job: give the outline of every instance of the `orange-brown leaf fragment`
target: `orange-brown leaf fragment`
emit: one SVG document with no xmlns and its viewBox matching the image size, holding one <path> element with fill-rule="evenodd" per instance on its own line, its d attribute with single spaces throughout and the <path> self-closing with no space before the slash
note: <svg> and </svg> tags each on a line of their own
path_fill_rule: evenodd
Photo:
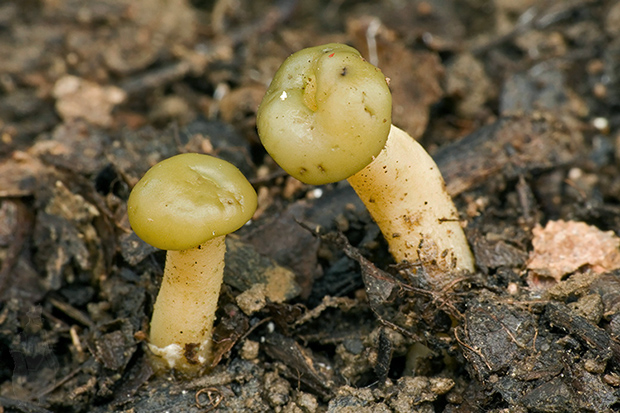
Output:
<svg viewBox="0 0 620 413">
<path fill-rule="evenodd" d="M 620 268 L 620 239 L 612 231 L 606 232 L 582 222 L 566 221 L 549 221 L 544 228 L 538 226 L 533 229 L 534 236 L 532 243 L 534 248 L 530 255 L 527 267 L 538 275 L 551 277 L 559 282 L 565 274 L 569 274 L 584 266 L 588 267 L 597 273 L 601 273 Z"/>
</svg>

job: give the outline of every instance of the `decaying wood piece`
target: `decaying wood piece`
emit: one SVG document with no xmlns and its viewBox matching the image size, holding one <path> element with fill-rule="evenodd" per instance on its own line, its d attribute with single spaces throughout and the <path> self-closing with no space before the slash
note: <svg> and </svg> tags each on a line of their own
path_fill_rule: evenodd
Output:
<svg viewBox="0 0 620 413">
<path fill-rule="evenodd" d="M 576 314 L 565 305 L 555 302 L 549 302 L 546 307 L 546 315 L 552 324 L 563 329 L 576 338 L 597 356 L 602 360 L 609 360 L 612 369 L 617 372 L 620 371 L 620 343 L 614 339 L 604 330 L 593 324 L 585 318 Z"/>
<path fill-rule="evenodd" d="M 560 118 L 545 112 L 538 112 L 530 115 L 503 117 L 494 123 L 484 127 L 456 142 L 441 148 L 433 156 L 443 175 L 450 195 L 454 196 L 478 186 L 491 177 L 499 175 L 505 179 L 514 179 L 525 173 L 546 170 L 574 162 L 583 152 L 583 136 L 573 120 Z"/>
</svg>

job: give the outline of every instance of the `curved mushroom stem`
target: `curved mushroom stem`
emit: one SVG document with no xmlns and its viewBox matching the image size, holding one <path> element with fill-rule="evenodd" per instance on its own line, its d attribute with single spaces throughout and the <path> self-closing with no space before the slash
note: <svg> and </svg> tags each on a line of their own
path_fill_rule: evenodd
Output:
<svg viewBox="0 0 620 413">
<path fill-rule="evenodd" d="M 440 271 L 435 279 L 430 279 L 431 284 L 437 287 L 450 281 L 443 272 L 474 271 L 474 259 L 459 221 L 458 214 L 451 198 L 446 190 L 444 181 L 436 164 L 420 144 L 405 132 L 392 125 L 385 147 L 369 165 L 348 179 L 378 225 L 389 245 L 391 253 L 397 262 L 405 261 L 412 262 L 419 260 L 424 264 L 433 263 Z"/>
<path fill-rule="evenodd" d="M 151 323 L 149 347 L 153 353 L 156 367 L 166 367 L 175 369 L 189 375 L 195 374 L 211 361 L 212 330 L 223 276 L 225 250 L 226 252 L 225 236 L 220 236 L 210 240 L 195 248 L 179 251 L 168 251 L 162 284 L 155 303 Z"/>
</svg>

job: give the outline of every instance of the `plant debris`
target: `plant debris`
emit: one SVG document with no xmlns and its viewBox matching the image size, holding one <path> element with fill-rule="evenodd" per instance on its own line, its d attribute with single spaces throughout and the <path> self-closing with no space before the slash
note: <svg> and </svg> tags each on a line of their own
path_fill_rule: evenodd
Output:
<svg viewBox="0 0 620 413">
<path fill-rule="evenodd" d="M 41 1 L 7 0 L 0 3 L 0 223 L 0 410 L 7 412 L 329 412 L 618 412 L 620 407 L 620 6 L 617 1 L 438 0 L 401 2 L 343 1 L 185 0 Z M 425 281 L 429 270 L 416 263 L 395 263 L 379 230 L 347 182 L 314 187 L 289 178 L 263 150 L 256 133 L 256 108 L 281 61 L 298 49 L 338 41 L 355 47 L 391 80 L 394 124 L 419 139 L 438 163 L 477 261 L 477 272 L 460 276 L 440 290 L 432 290 Z M 206 374 L 188 381 L 172 372 L 155 373 L 149 362 L 149 321 L 162 276 L 165 254 L 137 239 L 128 222 L 126 204 L 131 188 L 152 165 L 166 158 L 186 152 L 208 153 L 235 164 L 248 178 L 259 194 L 259 211 L 228 243 L 225 279 L 215 326 L 213 367 Z"/>
<path fill-rule="evenodd" d="M 528 260 L 527 267 L 538 276 L 551 277 L 559 282 L 564 276 L 584 267 L 591 268 L 595 274 L 605 273 L 620 268 L 620 238 L 614 235 L 612 231 L 605 232 L 581 222 L 549 221 L 544 228 L 538 226 L 533 229 L 534 238 L 532 240 L 533 249 Z"/>
</svg>

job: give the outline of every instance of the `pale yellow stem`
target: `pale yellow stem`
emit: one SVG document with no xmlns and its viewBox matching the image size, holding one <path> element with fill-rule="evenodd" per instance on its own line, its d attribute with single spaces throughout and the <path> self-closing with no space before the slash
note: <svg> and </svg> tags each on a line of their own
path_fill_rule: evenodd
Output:
<svg viewBox="0 0 620 413">
<path fill-rule="evenodd" d="M 441 270 L 453 273 L 464 270 L 474 271 L 474 259 L 459 221 L 458 214 L 451 198 L 446 191 L 444 182 L 438 167 L 421 145 L 405 132 L 392 125 L 385 148 L 366 168 L 347 179 L 364 203 L 389 244 L 390 251 L 397 262 L 407 261 L 412 263 L 420 259 L 423 264 L 432 264 Z M 435 285 L 446 284 L 444 280 L 430 280 Z"/>
<path fill-rule="evenodd" d="M 212 330 L 224 271 L 225 236 L 220 236 L 210 240 L 195 248 L 181 251 L 168 251 L 162 284 L 154 306 L 150 332 L 150 347 L 155 357 L 155 364 L 176 369 L 190 375 L 197 372 L 211 360 L 211 352 Z"/>
</svg>

